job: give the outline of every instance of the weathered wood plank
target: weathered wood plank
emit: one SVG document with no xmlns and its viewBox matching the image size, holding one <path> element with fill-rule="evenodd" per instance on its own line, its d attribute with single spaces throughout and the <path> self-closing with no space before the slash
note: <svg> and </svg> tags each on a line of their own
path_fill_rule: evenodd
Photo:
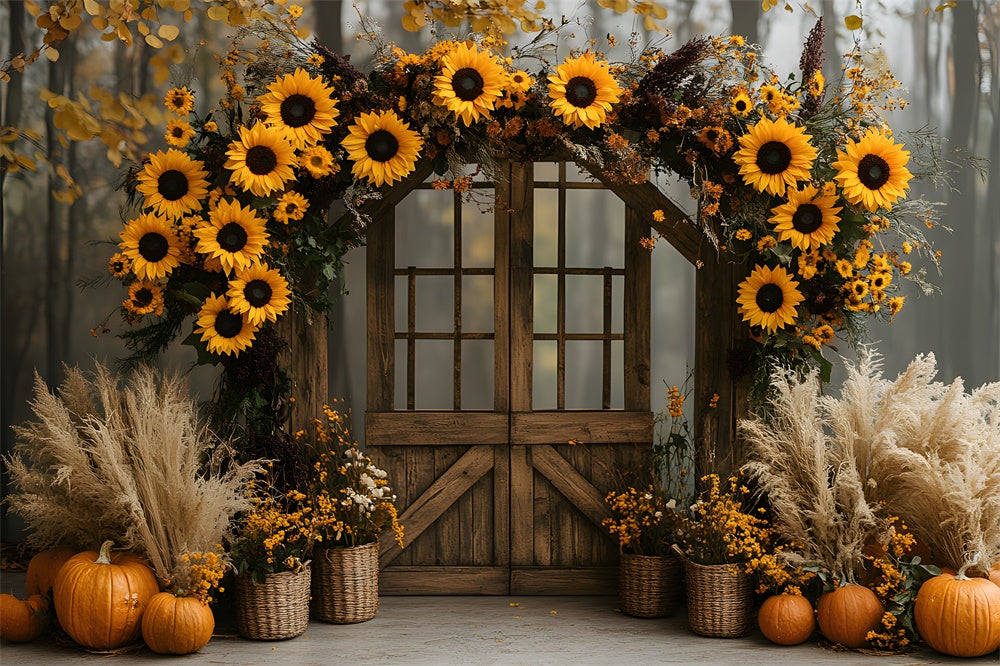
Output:
<svg viewBox="0 0 1000 666">
<path fill-rule="evenodd" d="M 640 245 L 640 241 L 649 234 L 649 225 L 643 221 L 635 210 L 629 206 L 626 210 L 625 239 L 624 316 L 623 326 L 624 340 L 624 409 L 628 411 L 650 411 L 650 363 L 651 345 L 650 322 L 651 294 L 651 253 Z"/>
<path fill-rule="evenodd" d="M 510 564 L 523 565 L 531 564 L 533 559 L 533 471 L 528 457 L 530 454 L 526 446 L 510 446 Z"/>
<path fill-rule="evenodd" d="M 510 301 L 510 230 L 511 226 L 510 179 L 510 167 L 508 163 L 506 170 L 507 178 L 497 184 L 495 192 L 494 236 L 494 408 L 496 412 L 503 413 L 506 419 L 510 406 L 510 338 L 509 323 Z"/>
<path fill-rule="evenodd" d="M 492 467 L 493 459 L 493 450 L 490 445 L 472 446 L 449 470 L 436 479 L 426 491 L 404 510 L 399 519 L 405 529 L 404 547 L 412 542 L 421 534 L 449 507 Z M 391 533 L 385 533 L 380 540 L 380 563 L 384 565 L 393 560 L 400 552 L 399 545 L 395 542 Z"/>
<path fill-rule="evenodd" d="M 493 530 L 492 517 L 494 505 L 493 500 L 493 486 L 491 474 L 485 474 L 476 483 L 470 492 L 466 494 L 470 500 L 470 514 L 467 519 L 464 515 L 462 520 L 467 520 L 472 531 L 471 547 L 463 556 L 470 559 L 472 564 L 479 565 L 489 565 L 494 564 L 493 555 Z"/>
<path fill-rule="evenodd" d="M 580 511 L 596 525 L 601 526 L 601 522 L 611 514 L 604 500 L 604 496 L 582 475 L 550 446 L 531 447 L 532 465 L 547 478 L 551 484 L 561 493 Z"/>
<path fill-rule="evenodd" d="M 571 440 L 589 444 L 622 442 L 647 443 L 652 441 L 653 416 L 651 412 L 595 411 L 581 411 L 512 413 L 511 443 L 521 445 L 564 443 Z"/>
<path fill-rule="evenodd" d="M 533 190 L 531 185 L 533 174 L 533 163 L 519 163 L 511 165 L 510 200 L 511 216 L 510 251 L 510 387 L 511 399 L 510 408 L 515 411 L 528 411 L 532 409 L 533 329 Z"/>
<path fill-rule="evenodd" d="M 428 532 L 434 532 L 434 556 L 433 563 L 445 565 L 456 565 L 461 563 L 462 550 L 459 544 L 462 527 L 461 523 L 467 518 L 461 515 L 462 511 L 462 501 L 468 496 L 468 492 L 460 498 L 458 505 L 450 507 L 443 512 Z M 419 450 L 418 453 L 424 455 L 433 455 L 434 461 L 435 478 L 438 478 L 454 465 L 464 452 L 461 447 L 451 447 L 439 446 L 429 450 Z"/>
<path fill-rule="evenodd" d="M 551 566 L 553 545 L 551 532 L 554 527 L 553 523 L 552 498 L 549 493 L 548 484 L 542 480 L 536 478 L 533 484 L 533 507 L 532 511 L 533 517 L 533 555 L 531 559 L 533 564 L 543 566 Z"/>
<path fill-rule="evenodd" d="M 508 440 L 508 415 L 494 412 L 421 411 L 371 412 L 366 413 L 366 445 L 371 446 L 395 446 L 399 445 L 436 446 L 479 444 L 505 444 Z"/>
<path fill-rule="evenodd" d="M 510 456 L 509 447 L 505 444 L 493 446 L 494 454 L 493 475 L 494 479 L 493 492 L 493 540 L 494 564 L 506 566 L 510 564 Z"/>
<path fill-rule="evenodd" d="M 505 595 L 509 593 L 509 569 L 505 566 L 426 566 L 404 567 L 393 566 L 381 570 L 379 576 L 379 590 L 381 595 Z"/>
<path fill-rule="evenodd" d="M 312 419 L 321 417 L 324 405 L 329 399 L 329 360 L 328 356 L 329 336 L 328 318 L 323 314 L 310 315 L 304 306 L 293 304 L 277 322 L 279 335 L 289 343 L 289 349 L 281 354 L 279 363 L 291 365 L 291 395 L 296 399 L 290 413 L 289 428 L 292 433 L 302 430 L 312 431 Z"/>
<path fill-rule="evenodd" d="M 618 575 L 618 567 L 566 567 L 562 568 L 546 567 L 511 567 L 511 595 L 612 595 L 617 593 Z"/>
<path fill-rule="evenodd" d="M 368 229 L 368 244 L 366 257 L 367 289 L 367 409 L 373 411 L 386 411 L 394 408 L 395 356 L 395 318 L 394 303 L 395 227 L 394 210 L 389 209 Z"/>
</svg>

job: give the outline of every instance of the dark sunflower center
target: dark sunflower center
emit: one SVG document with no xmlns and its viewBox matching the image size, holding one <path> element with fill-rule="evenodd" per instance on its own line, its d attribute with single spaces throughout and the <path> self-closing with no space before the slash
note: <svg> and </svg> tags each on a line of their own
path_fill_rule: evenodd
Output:
<svg viewBox="0 0 1000 666">
<path fill-rule="evenodd" d="M 276 167 L 278 162 L 276 154 L 270 147 L 257 145 L 247 150 L 246 159 L 246 165 L 251 172 L 256 175 L 265 175 L 271 173 Z"/>
<path fill-rule="evenodd" d="M 234 222 L 230 222 L 221 228 L 217 235 L 217 242 L 222 249 L 228 252 L 237 252 L 244 248 L 248 239 L 248 235 L 245 229 L 240 225 Z"/>
<path fill-rule="evenodd" d="M 125 265 L 123 261 L 117 261 L 112 264 L 112 269 L 114 273 L 122 273 L 125 269 Z"/>
<path fill-rule="evenodd" d="M 737 111 L 742 112 L 746 111 L 748 107 L 746 101 L 742 99 L 736 101 L 734 105 Z"/>
<path fill-rule="evenodd" d="M 153 293 L 149 288 L 143 287 L 136 291 L 132 299 L 134 304 L 138 307 L 147 307 L 152 303 L 153 297 Z"/>
<path fill-rule="evenodd" d="M 758 289 L 755 299 L 756 303 L 760 310 L 766 313 L 772 313 L 778 310 L 781 306 L 784 300 L 783 291 L 780 286 L 769 282 Z"/>
<path fill-rule="evenodd" d="M 180 138 L 183 136 L 184 132 L 183 128 L 179 127 L 175 127 L 173 128 L 172 129 L 172 136 L 175 138 Z"/>
<path fill-rule="evenodd" d="M 138 247 L 139 254 L 148 262 L 155 263 L 167 256 L 169 248 L 169 242 L 162 234 L 155 232 L 148 232 L 139 240 Z"/>
<path fill-rule="evenodd" d="M 762 172 L 769 175 L 779 174 L 786 170 L 790 164 L 792 155 L 791 151 L 785 143 L 777 141 L 768 141 L 758 150 L 756 163 Z"/>
<path fill-rule="evenodd" d="M 290 127 L 295 128 L 301 127 L 311 122 L 315 116 L 316 107 L 314 102 L 309 96 L 298 94 L 294 94 L 283 100 L 280 106 L 280 113 L 284 124 Z"/>
<path fill-rule="evenodd" d="M 172 169 L 164 172 L 160 175 L 157 181 L 157 191 L 165 200 L 174 201 L 179 199 L 187 194 L 189 187 L 188 179 L 183 173 L 177 170 Z"/>
<path fill-rule="evenodd" d="M 872 282 L 872 285 L 876 288 L 877 288 L 881 289 L 884 285 L 884 278 L 880 277 L 876 277 Z"/>
<path fill-rule="evenodd" d="M 858 177 L 861 183 L 870 190 L 877 190 L 883 186 L 889 179 L 890 175 L 890 169 L 888 164 L 882 157 L 872 154 L 868 154 L 860 160 L 858 167 Z"/>
<path fill-rule="evenodd" d="M 475 68 L 462 68 L 455 72 L 452 78 L 452 86 L 456 96 L 463 101 L 471 101 L 476 99 L 483 93 L 484 87 L 484 80 L 481 74 Z"/>
<path fill-rule="evenodd" d="M 222 337 L 227 338 L 234 338 L 239 334 L 243 326 L 243 321 L 241 316 L 228 310 L 222 310 L 217 314 L 214 327 L 217 334 Z"/>
<path fill-rule="evenodd" d="M 397 153 L 399 148 L 399 140 L 390 132 L 380 128 L 368 136 L 365 145 L 365 149 L 370 158 L 379 162 L 386 162 L 393 158 Z"/>
<path fill-rule="evenodd" d="M 571 104 L 579 108 L 587 108 L 594 102 L 597 96 L 597 87 L 591 79 L 586 77 L 578 76 L 570 79 L 566 86 L 566 100 Z"/>
<path fill-rule="evenodd" d="M 244 296 L 251 306 L 258 308 L 263 306 L 270 302 L 272 294 L 271 286 L 265 281 L 260 279 L 256 279 L 248 282 L 244 289 Z"/>
<path fill-rule="evenodd" d="M 719 135 L 717 130 L 713 129 L 707 130 L 705 135 L 707 140 L 710 142 L 714 142 L 718 139 Z"/>
<path fill-rule="evenodd" d="M 799 205 L 792 217 L 792 225 L 795 230 L 803 234 L 810 234 L 818 229 L 822 226 L 822 211 L 814 204 L 805 204 Z"/>
</svg>

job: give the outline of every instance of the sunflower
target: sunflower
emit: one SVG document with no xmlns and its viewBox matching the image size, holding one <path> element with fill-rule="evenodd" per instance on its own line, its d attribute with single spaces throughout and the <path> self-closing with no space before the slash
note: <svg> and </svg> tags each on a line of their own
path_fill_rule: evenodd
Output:
<svg viewBox="0 0 1000 666">
<path fill-rule="evenodd" d="M 286 130 L 286 136 L 295 148 L 302 148 L 319 142 L 324 134 L 329 133 L 340 113 L 333 98 L 333 90 L 325 85 L 320 77 L 312 78 L 303 68 L 297 68 L 293 73 L 280 77 L 268 86 L 268 92 L 256 98 L 261 105 L 261 109 L 267 116 L 266 122 L 269 126 Z"/>
<path fill-rule="evenodd" d="M 231 143 L 226 154 L 228 158 L 224 167 L 233 171 L 233 179 L 242 189 L 258 196 L 268 196 L 271 192 L 281 189 L 285 182 L 294 178 L 292 167 L 295 161 L 293 146 L 284 138 L 282 130 L 270 127 L 262 123 L 258 123 L 251 129 L 244 127 L 239 128 L 240 139 Z"/>
<path fill-rule="evenodd" d="M 340 168 L 334 161 L 333 155 L 328 149 L 321 145 L 305 148 L 300 154 L 299 159 L 299 165 L 307 170 L 311 177 L 318 179 L 328 175 L 335 175 Z"/>
<path fill-rule="evenodd" d="M 434 104 L 446 107 L 460 118 L 465 125 L 469 126 L 483 117 L 489 117 L 502 93 L 502 89 L 507 81 L 507 75 L 494 56 L 485 51 L 480 51 L 473 43 L 463 44 L 455 45 L 442 59 L 442 73 L 435 77 L 433 100 Z"/>
<path fill-rule="evenodd" d="M 132 261 L 125 254 L 118 252 L 110 257 L 108 265 L 108 270 L 111 276 L 120 280 L 124 279 L 130 271 L 132 266 Z"/>
<path fill-rule="evenodd" d="M 132 263 L 132 269 L 140 279 L 156 280 L 170 274 L 175 267 L 179 265 L 180 243 L 172 226 L 165 218 L 151 213 L 146 213 L 128 222 L 120 234 L 121 241 L 118 246 L 122 252 Z"/>
<path fill-rule="evenodd" d="M 423 145 L 420 135 L 411 129 L 392 110 L 375 113 L 362 113 L 349 129 L 349 134 L 341 143 L 348 152 L 348 157 L 354 162 L 352 172 L 357 178 L 364 177 L 376 185 L 390 184 L 408 175 L 415 167 L 415 161 Z"/>
<path fill-rule="evenodd" d="M 585 125 L 592 130 L 603 123 L 613 104 L 618 102 L 622 91 L 619 85 L 612 75 L 606 62 L 597 62 L 592 53 L 586 53 L 576 58 L 568 58 L 556 68 L 556 74 L 548 76 L 550 104 L 556 115 L 561 116 L 565 124 L 578 128 Z"/>
<path fill-rule="evenodd" d="M 286 224 L 290 221 L 294 221 L 301 220 L 309 206 L 309 202 L 305 197 L 298 193 L 290 190 L 281 196 L 274 212 L 274 218 L 281 223 Z"/>
<path fill-rule="evenodd" d="M 792 246 L 805 251 L 831 242 L 834 236 L 839 230 L 839 213 L 843 208 L 834 206 L 837 199 L 836 195 L 822 195 L 819 189 L 807 185 L 803 190 L 787 189 L 788 202 L 771 209 L 772 216 L 768 220 L 773 224 L 781 241 L 788 240 Z"/>
<path fill-rule="evenodd" d="M 202 341 L 206 341 L 208 350 L 213 353 L 238 356 L 240 352 L 250 347 L 255 338 L 256 328 L 245 315 L 234 312 L 229 305 L 225 296 L 210 296 L 198 314 L 196 334 L 200 333 Z"/>
<path fill-rule="evenodd" d="M 244 314 L 251 324 L 259 327 L 265 320 L 276 321 L 277 316 L 288 310 L 290 292 L 285 279 L 277 269 L 271 269 L 264 263 L 252 265 L 241 271 L 237 271 L 236 278 L 230 281 L 227 294 L 230 309 L 236 313 Z"/>
<path fill-rule="evenodd" d="M 136 189 L 144 196 L 145 206 L 153 208 L 156 213 L 174 219 L 200 208 L 202 199 L 206 196 L 208 189 L 207 173 L 201 161 L 193 160 L 183 152 L 170 148 L 166 152 L 160 151 L 150 154 L 149 162 L 138 176 L 139 182 Z"/>
<path fill-rule="evenodd" d="M 778 196 L 784 195 L 788 185 L 794 186 L 797 181 L 808 179 L 810 170 L 818 151 L 808 143 L 812 136 L 804 134 L 804 128 L 788 123 L 783 117 L 773 122 L 767 118 L 763 118 L 739 139 L 741 149 L 734 155 L 734 161 L 738 164 L 745 183 L 752 185 L 759 191 L 765 191 Z"/>
<path fill-rule="evenodd" d="M 743 314 L 743 320 L 749 322 L 751 326 L 759 326 L 769 333 L 774 333 L 779 327 L 795 322 L 796 307 L 804 300 L 804 296 L 797 290 L 798 284 L 785 269 L 779 266 L 773 269 L 766 266 L 757 265 L 748 278 L 739 284 L 739 294 L 737 301 Z"/>
<path fill-rule="evenodd" d="M 199 240 L 196 250 L 202 253 L 218 259 L 226 272 L 242 269 L 258 260 L 268 239 L 263 220 L 249 207 L 243 208 L 238 202 L 222 200 L 210 214 L 208 223 L 194 231 Z"/>
<path fill-rule="evenodd" d="M 185 147 L 189 142 L 191 138 L 195 135 L 195 131 L 189 123 L 182 119 L 172 119 L 167 122 L 167 128 L 164 137 L 169 145 L 181 148 Z"/>
<path fill-rule="evenodd" d="M 164 99 L 164 104 L 166 108 L 179 116 L 183 116 L 188 114 L 193 110 L 194 104 L 194 93 L 185 87 L 169 89 Z"/>
<path fill-rule="evenodd" d="M 133 318 L 137 318 L 147 314 L 161 315 L 164 308 L 163 287 L 156 283 L 144 281 L 138 281 L 130 285 L 127 298 L 123 301 L 122 305 L 125 309 L 127 314 Z"/>
<path fill-rule="evenodd" d="M 838 160 L 832 164 L 839 172 L 834 176 L 842 188 L 846 199 L 853 204 L 860 204 L 870 211 L 875 211 L 879 208 L 891 209 L 892 205 L 905 196 L 905 191 L 912 176 L 906 167 L 911 152 L 902 149 L 902 144 L 898 144 L 883 130 L 870 128 L 859 141 L 849 141 L 845 152 L 837 151 Z"/>
<path fill-rule="evenodd" d="M 739 89 L 731 101 L 729 109 L 731 114 L 746 117 L 753 109 L 753 104 L 751 99 L 745 90 Z"/>
</svg>

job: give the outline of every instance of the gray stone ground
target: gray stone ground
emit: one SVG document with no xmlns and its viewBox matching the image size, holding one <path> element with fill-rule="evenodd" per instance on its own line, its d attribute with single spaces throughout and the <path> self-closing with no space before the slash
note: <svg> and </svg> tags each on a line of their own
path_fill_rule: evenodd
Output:
<svg viewBox="0 0 1000 666">
<path fill-rule="evenodd" d="M 116 664 L 172 659 L 185 663 L 249 665 L 256 664 L 619 664 L 623 665 L 704 663 L 744 665 L 755 664 L 877 664 L 888 666 L 922 663 L 1000 663 L 1000 655 L 971 660 L 945 657 L 926 650 L 904 656 L 878 657 L 852 652 L 840 653 L 817 646 L 817 639 L 795 647 L 774 646 L 756 632 L 742 639 L 710 639 L 691 634 L 683 615 L 665 619 L 635 619 L 616 612 L 616 601 L 609 597 L 414 597 L 383 597 L 377 616 L 369 622 L 353 625 L 329 625 L 314 620 L 301 637 L 281 642 L 256 642 L 238 638 L 228 617 L 218 617 L 215 637 L 199 653 L 182 657 L 162 657 L 145 649 L 132 654 L 111 656 L 90 654 L 72 646 L 42 641 L 29 644 L 3 644 L 0 648 L 2 666 L 88 662 Z M 23 592 L 23 574 L 5 573 L 0 576 L 0 592 Z"/>
</svg>

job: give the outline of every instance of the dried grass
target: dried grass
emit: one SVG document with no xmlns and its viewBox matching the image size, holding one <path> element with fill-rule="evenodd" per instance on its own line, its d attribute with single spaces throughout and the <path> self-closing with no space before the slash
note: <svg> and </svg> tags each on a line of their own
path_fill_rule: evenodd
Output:
<svg viewBox="0 0 1000 666">
<path fill-rule="evenodd" d="M 754 451 L 746 470 L 758 478 L 771 499 L 779 526 L 785 535 L 803 545 L 802 556 L 822 562 L 834 573 L 856 571 L 865 542 L 885 527 L 881 520 L 890 515 L 900 516 L 919 540 L 929 545 L 936 563 L 956 568 L 978 557 L 980 572 L 1000 561 L 1000 383 L 992 383 L 966 394 L 961 377 L 949 385 L 934 381 L 937 371 L 934 355 L 918 356 L 894 381 L 883 378 L 878 356 L 865 351 L 858 362 L 850 366 L 840 397 L 822 396 L 815 374 L 802 378 L 779 372 L 773 379 L 774 395 L 768 416 L 740 422 L 741 429 Z"/>
<path fill-rule="evenodd" d="M 30 530 L 28 542 L 39 549 L 60 545 L 93 549 L 107 538 L 118 546 L 144 551 L 160 580 L 167 583 L 184 553 L 217 551 L 229 527 L 230 517 L 247 506 L 244 488 L 258 467 L 253 464 L 236 465 L 227 444 L 218 442 L 198 417 L 197 408 L 188 395 L 185 383 L 176 375 L 162 375 L 154 369 L 140 368 L 127 379 L 123 389 L 105 366 L 99 364 L 90 377 L 77 368 L 67 370 L 67 379 L 54 395 L 36 374 L 34 399 L 30 403 L 37 420 L 15 428 L 18 438 L 14 454 L 5 459 L 17 491 L 6 498 L 12 511 L 24 518 Z"/>
</svg>

